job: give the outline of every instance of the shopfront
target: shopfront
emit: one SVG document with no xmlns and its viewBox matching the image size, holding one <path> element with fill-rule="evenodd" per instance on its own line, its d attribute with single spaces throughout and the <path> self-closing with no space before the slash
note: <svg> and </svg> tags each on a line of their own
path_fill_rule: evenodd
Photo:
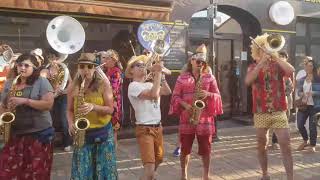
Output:
<svg viewBox="0 0 320 180">
<path fill-rule="evenodd" d="M 308 55 L 313 57 L 319 64 L 320 60 L 320 48 L 319 44 L 320 22 L 320 12 L 319 14 L 320 5 L 319 1 L 309 0 L 288 0 L 279 4 L 274 7 L 278 0 L 266 0 L 262 1 L 252 0 L 240 0 L 236 1 L 230 0 L 224 0 L 222 1 L 216 0 L 218 7 L 217 9 L 219 13 L 223 13 L 230 16 L 232 23 L 226 22 L 223 26 L 218 28 L 215 35 L 215 47 L 216 59 L 212 66 L 216 67 L 217 71 L 216 77 L 218 77 L 224 105 L 225 117 L 231 117 L 236 111 L 236 115 L 242 115 L 251 114 L 251 90 L 244 85 L 244 78 L 249 64 L 252 63 L 249 46 L 250 42 L 249 36 L 254 37 L 259 34 L 266 33 L 279 33 L 284 36 L 286 40 L 286 44 L 284 48 L 289 54 L 290 58 L 290 63 L 295 66 L 297 71 L 302 68 L 300 65 L 302 56 Z M 207 9 L 210 5 L 210 1 L 184 0 L 177 0 L 175 10 L 172 14 L 172 18 L 185 20 L 192 26 L 193 20 L 188 12 L 198 12 Z M 189 48 L 193 45 L 208 41 L 209 35 L 208 29 L 210 25 L 206 24 L 206 32 L 201 31 L 196 28 L 198 32 L 198 37 L 193 34 L 189 38 Z M 288 21 L 289 16 L 293 16 L 289 23 L 283 23 L 283 21 Z M 188 31 L 196 32 L 190 26 Z M 201 33 L 203 39 L 199 38 Z M 292 8 L 292 13 L 289 9 Z M 289 6 L 285 5 L 287 2 Z M 184 9 L 184 11 L 179 10 Z"/>
<path fill-rule="evenodd" d="M 137 39 L 137 30 L 142 21 L 151 19 L 163 22 L 168 28 L 172 27 L 173 21 L 177 21 L 171 33 L 172 39 L 178 39 L 173 47 L 172 54 L 165 59 L 166 65 L 173 71 L 173 75 L 168 77 L 170 85 L 173 89 L 180 68 L 186 61 L 185 51 L 193 49 L 202 42 L 208 44 L 209 31 L 204 32 L 197 28 L 195 34 L 200 34 L 204 36 L 191 35 L 192 25 L 191 16 L 195 13 L 205 9 L 210 5 L 209 1 L 187 0 L 156 0 L 152 1 L 130 0 L 113 0 L 109 1 L 97 0 L 90 1 L 72 0 L 28 0 L 24 1 L 2 0 L 0 4 L 0 41 L 8 44 L 12 47 L 14 52 L 26 52 L 39 47 L 48 48 L 45 31 L 50 20 L 59 15 L 67 15 L 72 16 L 79 20 L 86 32 L 86 42 L 81 52 L 88 52 L 104 50 L 112 48 L 120 53 L 123 66 L 133 54 L 129 41 L 130 39 L 135 49 L 135 53 L 140 54 L 143 50 Z M 320 57 L 320 5 L 319 1 L 304 0 L 288 0 L 294 11 L 294 18 L 288 25 L 278 25 L 269 15 L 270 7 L 277 1 L 273 0 L 258 1 L 254 0 L 225 0 L 218 2 L 218 11 L 228 15 L 239 25 L 233 26 L 227 23 L 218 30 L 215 36 L 215 48 L 216 60 L 210 65 L 217 69 L 217 77 L 222 95 L 226 117 L 229 117 L 236 113 L 242 115 L 251 113 L 251 91 L 244 84 L 247 67 L 252 61 L 249 46 L 250 42 L 249 38 L 265 32 L 272 33 L 280 33 L 286 37 L 286 44 L 285 49 L 290 53 L 290 63 L 294 64 L 297 70 L 299 67 L 301 55 L 312 55 L 318 62 Z M 125 127 L 132 127 L 134 123 L 133 112 L 128 102 L 126 88 L 129 82 L 125 79 L 124 94 L 124 114 L 123 123 Z M 165 126 L 178 124 L 177 118 L 169 117 L 167 113 L 170 97 L 163 97 L 161 102 L 163 122 Z M 72 73 L 79 52 L 69 56 L 67 62 Z M 207 28 L 210 26 L 204 26 L 202 30 Z"/>
</svg>

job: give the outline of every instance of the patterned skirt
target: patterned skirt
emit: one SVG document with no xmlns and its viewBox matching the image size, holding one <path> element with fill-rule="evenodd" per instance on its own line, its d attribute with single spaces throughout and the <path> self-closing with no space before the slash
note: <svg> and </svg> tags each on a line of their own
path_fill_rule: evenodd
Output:
<svg viewBox="0 0 320 180">
<path fill-rule="evenodd" d="M 75 148 L 73 154 L 71 176 L 71 180 L 117 180 L 118 176 L 116 162 L 116 156 L 114 143 L 113 132 L 111 122 L 105 128 L 108 133 L 107 139 L 101 143 L 85 144 L 80 148 Z"/>
<path fill-rule="evenodd" d="M 53 147 L 52 143 L 45 144 L 40 142 L 36 139 L 30 136 L 22 136 L 20 137 L 12 137 L 9 142 L 5 145 L 0 154 L 0 179 L 11 180 L 15 179 L 22 180 L 34 180 L 32 179 L 41 180 L 50 180 L 50 175 L 53 156 Z"/>
</svg>

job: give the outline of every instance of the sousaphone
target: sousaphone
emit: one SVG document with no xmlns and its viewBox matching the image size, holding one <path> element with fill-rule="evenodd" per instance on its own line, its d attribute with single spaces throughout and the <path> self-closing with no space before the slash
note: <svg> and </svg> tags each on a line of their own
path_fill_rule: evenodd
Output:
<svg viewBox="0 0 320 180">
<path fill-rule="evenodd" d="M 69 76 L 69 71 L 67 67 L 63 62 L 67 58 L 69 54 L 73 54 L 79 51 L 83 47 L 85 40 L 85 33 L 84 29 L 80 23 L 75 19 L 69 16 L 58 16 L 49 22 L 46 32 L 47 39 L 51 47 L 55 50 L 60 53 L 58 61 L 58 65 L 61 67 L 58 73 L 58 77 L 55 77 L 54 81 L 58 83 L 61 91 L 65 89 Z M 48 63 L 47 67 L 51 65 Z"/>
</svg>

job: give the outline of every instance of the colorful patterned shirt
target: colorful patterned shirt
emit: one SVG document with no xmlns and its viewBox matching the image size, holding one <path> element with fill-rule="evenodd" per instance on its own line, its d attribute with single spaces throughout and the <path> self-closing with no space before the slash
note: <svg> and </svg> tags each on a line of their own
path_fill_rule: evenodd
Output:
<svg viewBox="0 0 320 180">
<path fill-rule="evenodd" d="M 114 129 L 118 129 L 120 128 L 122 112 L 122 98 L 121 100 L 122 94 L 122 82 L 123 82 L 121 74 L 122 74 L 121 70 L 117 67 L 113 67 L 107 71 L 105 71 L 108 78 L 111 84 L 113 93 L 114 101 L 114 111 L 112 119 L 112 123 L 114 127 Z"/>
<path fill-rule="evenodd" d="M 173 91 L 169 112 L 169 114 L 173 114 L 179 116 L 180 116 L 180 120 L 179 129 L 180 134 L 193 134 L 195 133 L 199 135 L 210 135 L 214 134 L 215 130 L 214 125 L 214 116 L 219 115 L 223 113 L 222 107 L 222 103 L 220 93 L 214 76 L 210 74 L 202 74 L 202 88 L 200 89 L 213 93 L 213 95 L 204 99 L 206 106 L 202 112 L 200 117 L 200 121 L 198 125 L 193 125 L 189 123 L 190 116 L 189 112 L 188 112 L 181 106 L 180 102 L 183 101 L 191 105 L 193 101 L 193 98 L 195 90 L 195 86 L 196 82 L 194 78 L 191 73 L 187 72 L 180 75 L 177 79 L 175 87 Z"/>
<path fill-rule="evenodd" d="M 273 63 L 269 63 L 268 68 L 261 69 L 256 79 L 252 85 L 253 113 L 275 112 L 278 111 L 287 111 L 287 106 L 285 90 L 285 84 L 284 80 L 285 72 L 281 68 L 276 62 L 271 62 Z M 252 71 L 255 68 L 257 64 L 251 64 L 248 69 L 248 73 Z"/>
</svg>

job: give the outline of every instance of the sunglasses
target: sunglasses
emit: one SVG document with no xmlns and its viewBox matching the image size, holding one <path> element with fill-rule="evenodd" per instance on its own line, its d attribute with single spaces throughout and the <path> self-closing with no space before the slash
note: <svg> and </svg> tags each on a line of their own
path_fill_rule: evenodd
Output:
<svg viewBox="0 0 320 180">
<path fill-rule="evenodd" d="M 17 66 L 21 68 L 23 67 L 27 68 L 26 69 L 30 67 L 34 67 L 35 66 L 27 63 L 17 63 Z"/>
<path fill-rule="evenodd" d="M 86 67 L 89 69 L 93 69 L 94 67 L 94 65 L 90 64 L 79 64 L 79 67 L 80 69 L 84 69 Z"/>
<path fill-rule="evenodd" d="M 138 63 L 134 64 L 130 67 L 135 68 L 133 67 L 144 68 L 146 65 L 144 63 Z"/>
<path fill-rule="evenodd" d="M 197 65 L 202 65 L 206 63 L 202 60 L 198 59 L 193 59 L 191 60 L 195 60 Z"/>
</svg>

